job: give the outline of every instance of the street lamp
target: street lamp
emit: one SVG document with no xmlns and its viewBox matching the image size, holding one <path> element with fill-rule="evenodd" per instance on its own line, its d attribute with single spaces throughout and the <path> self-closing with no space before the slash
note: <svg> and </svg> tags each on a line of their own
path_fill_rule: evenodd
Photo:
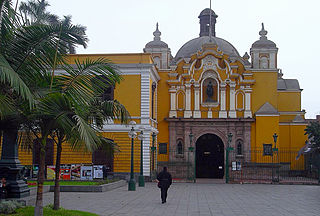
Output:
<svg viewBox="0 0 320 216">
<path fill-rule="evenodd" d="M 233 135 L 230 131 L 227 136 L 228 138 L 226 153 L 226 163 L 225 167 L 226 179 L 226 183 L 230 182 L 229 181 L 229 151 L 233 150 L 232 146 L 231 148 L 230 145 L 232 141 L 232 137 Z"/>
<path fill-rule="evenodd" d="M 275 150 L 276 148 L 276 144 L 278 136 L 277 133 L 274 133 L 273 137 L 275 145 Z"/>
<path fill-rule="evenodd" d="M 194 149 L 193 145 L 192 147 L 192 142 L 194 135 L 192 133 L 192 128 L 189 135 L 190 144 L 189 148 L 189 152 L 194 152 L 194 184 L 196 181 L 196 155 Z"/>
<path fill-rule="evenodd" d="M 151 154 L 152 158 L 152 165 L 151 169 L 152 173 L 152 179 L 156 178 L 155 177 L 155 163 L 154 165 L 155 160 L 154 162 L 155 155 L 154 155 L 156 151 L 155 142 L 156 134 L 154 131 L 152 134 L 152 145 L 151 149 L 152 155 Z"/>
<path fill-rule="evenodd" d="M 141 149 L 140 158 L 140 168 L 139 183 L 139 187 L 144 187 L 145 185 L 145 183 L 143 173 L 143 139 L 144 137 L 143 132 L 143 128 L 140 128 L 141 130 L 140 134 L 138 135 L 138 139 L 141 140 L 141 147 L 140 151 Z"/>
<path fill-rule="evenodd" d="M 136 183 L 134 177 L 134 157 L 134 139 L 136 138 L 137 134 L 134 129 L 135 121 L 132 121 L 129 123 L 132 127 L 128 134 L 131 139 L 131 164 L 130 179 L 128 185 L 128 190 L 131 191 L 135 191 L 136 189 Z"/>
<path fill-rule="evenodd" d="M 275 145 L 275 146 L 272 150 L 273 154 L 272 155 L 272 181 L 274 182 L 278 182 L 279 180 L 279 176 L 275 176 L 274 163 L 274 156 L 276 157 L 275 159 L 277 164 L 278 160 L 278 148 L 276 146 L 278 136 L 277 133 L 275 133 L 273 134 L 273 138 Z M 275 174 L 279 175 L 279 169 L 278 172 Z"/>
</svg>

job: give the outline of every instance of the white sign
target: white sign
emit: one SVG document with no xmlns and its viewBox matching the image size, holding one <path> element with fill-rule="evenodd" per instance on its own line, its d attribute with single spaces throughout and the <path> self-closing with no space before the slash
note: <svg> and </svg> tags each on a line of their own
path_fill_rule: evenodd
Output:
<svg viewBox="0 0 320 216">
<path fill-rule="evenodd" d="M 103 177 L 103 166 L 101 165 L 94 165 L 93 168 L 93 178 L 98 179 L 102 179 Z"/>
<path fill-rule="evenodd" d="M 233 171 L 237 170 L 236 164 L 235 160 L 233 163 L 232 161 L 232 169 Z"/>
<path fill-rule="evenodd" d="M 93 172 L 92 166 L 81 166 L 81 180 L 92 180 L 93 178 L 93 174 L 92 170 Z"/>
</svg>

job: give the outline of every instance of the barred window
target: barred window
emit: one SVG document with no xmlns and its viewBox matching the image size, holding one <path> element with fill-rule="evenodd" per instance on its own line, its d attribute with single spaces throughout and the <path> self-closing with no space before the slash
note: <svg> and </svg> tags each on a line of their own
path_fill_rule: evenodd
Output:
<svg viewBox="0 0 320 216">
<path fill-rule="evenodd" d="M 272 148 L 272 144 L 263 144 L 263 155 L 266 156 L 266 155 L 271 156 L 273 155 Z"/>
<path fill-rule="evenodd" d="M 167 154 L 167 143 L 159 143 L 159 154 Z"/>
</svg>

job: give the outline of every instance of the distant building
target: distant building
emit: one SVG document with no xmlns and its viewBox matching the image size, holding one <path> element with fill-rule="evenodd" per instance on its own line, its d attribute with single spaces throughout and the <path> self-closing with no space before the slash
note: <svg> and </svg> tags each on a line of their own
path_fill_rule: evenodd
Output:
<svg viewBox="0 0 320 216">
<path fill-rule="evenodd" d="M 253 43 L 250 49 L 250 55 L 246 52 L 242 57 L 233 45 L 224 39 L 217 37 L 215 25 L 218 16 L 211 9 L 205 9 L 199 14 L 200 24 L 200 36 L 185 43 L 173 57 L 169 45 L 160 40 L 161 33 L 157 24 L 153 40 L 145 45 L 144 53 L 102 54 L 81 54 L 68 56 L 71 62 L 78 58 L 82 59 L 89 58 L 93 59 L 103 57 L 108 58 L 118 66 L 124 78 L 122 82 L 109 91 L 109 98 L 118 100 L 127 108 L 136 124 L 135 128 L 138 132 L 143 129 L 144 138 L 143 147 L 143 171 L 145 176 L 150 176 L 158 165 L 166 165 L 172 167 L 174 174 L 178 175 L 178 170 L 185 172 L 186 163 L 196 163 L 196 177 L 217 178 L 225 178 L 225 159 L 229 133 L 233 134 L 230 146 L 243 161 L 262 162 L 253 154 L 243 154 L 255 148 L 265 152 L 268 146 L 274 147 L 274 134 L 278 134 L 277 145 L 278 151 L 290 150 L 297 151 L 304 145 L 306 138 L 304 131 L 307 124 L 305 120 L 305 111 L 301 110 L 301 89 L 297 79 L 285 79 L 277 65 L 278 61 L 278 49 L 275 43 L 267 38 L 267 32 L 262 24 L 258 40 Z M 104 158 L 103 154 L 96 153 L 72 152 L 66 144 L 62 156 L 62 164 L 93 163 L 108 164 L 116 174 L 127 174 L 130 170 L 130 140 L 128 136 L 131 125 L 121 125 L 116 122 L 107 122 L 102 131 L 106 137 L 114 140 L 119 146 L 120 152 L 114 154 L 113 158 Z M 134 172 L 140 172 L 140 141 L 136 138 L 134 152 Z M 20 159 L 23 164 L 32 164 L 32 154 L 20 151 Z M 280 162 L 295 163 L 293 158 L 280 159 Z M 272 162 L 269 157 L 264 163 Z M 211 17 L 212 28 L 209 27 Z M 153 143 L 156 150 L 152 151 Z M 189 139 L 192 132 L 192 140 Z"/>
</svg>

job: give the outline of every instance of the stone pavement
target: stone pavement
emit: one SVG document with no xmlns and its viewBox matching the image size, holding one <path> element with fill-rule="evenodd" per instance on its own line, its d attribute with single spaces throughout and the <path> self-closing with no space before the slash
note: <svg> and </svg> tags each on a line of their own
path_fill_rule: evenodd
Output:
<svg viewBox="0 0 320 216">
<path fill-rule="evenodd" d="M 320 215 L 320 186 L 298 185 L 289 185 L 247 184 L 211 184 L 175 183 L 169 188 L 167 203 L 161 205 L 160 196 L 160 192 L 155 183 L 146 183 L 146 186 L 142 188 L 137 186 L 136 191 L 128 191 L 126 186 L 102 193 L 83 193 L 65 192 L 61 193 L 61 206 L 67 209 L 74 209 L 92 212 L 100 215 L 121 216 L 205 216 L 211 215 L 224 216 L 283 216 L 316 216 Z M 44 193 L 44 206 L 53 203 L 53 193 Z"/>
</svg>

